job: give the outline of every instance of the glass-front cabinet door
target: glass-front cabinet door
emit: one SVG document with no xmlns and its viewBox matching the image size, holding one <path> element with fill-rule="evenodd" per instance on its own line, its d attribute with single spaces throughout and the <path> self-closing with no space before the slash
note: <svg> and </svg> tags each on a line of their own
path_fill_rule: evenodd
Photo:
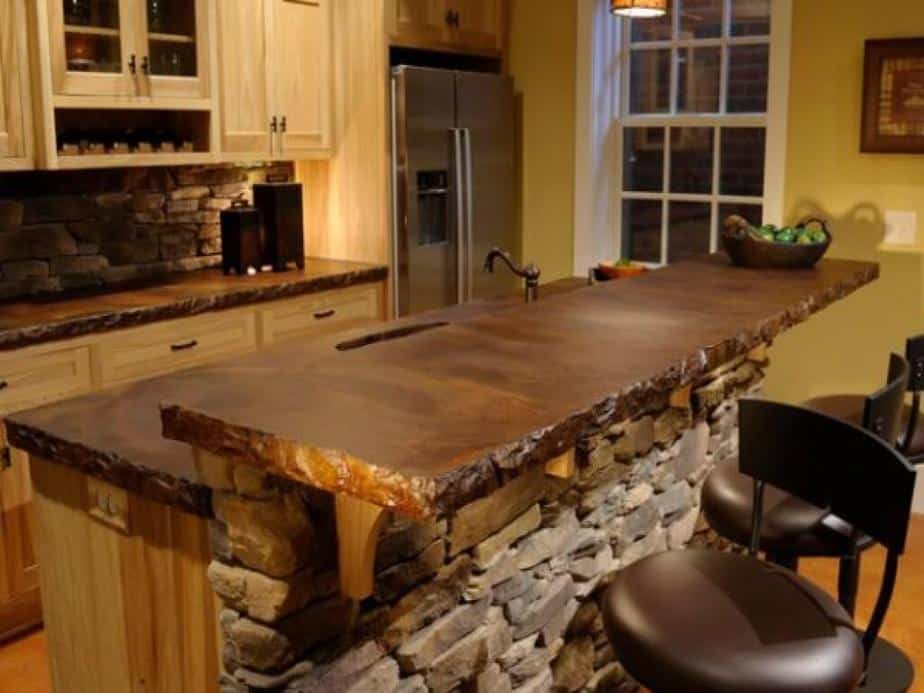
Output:
<svg viewBox="0 0 924 693">
<path fill-rule="evenodd" d="M 97 95 L 116 96 L 135 95 L 137 87 L 132 70 L 140 70 L 140 57 L 132 52 L 132 6 L 140 0 L 49 0 L 49 10 L 52 71 L 55 93 L 65 95 Z"/>
<path fill-rule="evenodd" d="M 207 72 L 207 4 L 205 0 L 133 0 L 139 5 L 144 5 L 143 30 L 143 49 L 144 72 L 147 94 L 153 97 L 204 97 L 208 95 Z M 262 27 L 262 17 L 255 18 L 254 31 Z"/>
</svg>

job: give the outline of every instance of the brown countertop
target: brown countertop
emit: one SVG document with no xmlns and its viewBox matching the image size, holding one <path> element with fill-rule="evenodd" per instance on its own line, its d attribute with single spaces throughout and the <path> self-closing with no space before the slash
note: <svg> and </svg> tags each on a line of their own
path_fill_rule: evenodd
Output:
<svg viewBox="0 0 924 693">
<path fill-rule="evenodd" d="M 386 266 L 315 258 L 308 258 L 304 270 L 293 270 L 281 273 L 261 273 L 252 277 L 224 276 L 220 269 L 209 269 L 175 274 L 151 284 L 85 296 L 26 300 L 0 305 L 0 351 L 170 319 L 193 316 L 201 313 L 351 286 L 355 284 L 385 280 L 388 271 Z"/>
<path fill-rule="evenodd" d="M 8 436 L 15 446 L 154 497 L 207 515 L 208 491 L 198 483 L 189 447 L 158 438 L 156 403 L 162 403 L 165 435 L 266 468 L 278 475 L 334 492 L 343 492 L 413 515 L 447 511 L 495 489 L 521 466 L 552 459 L 589 433 L 663 402 L 666 394 L 782 332 L 879 276 L 876 264 L 831 260 L 810 271 L 756 271 L 731 268 L 724 258 L 684 263 L 640 277 L 557 294 L 551 290 L 535 305 L 503 301 L 450 308 L 387 325 L 388 329 L 442 321 L 450 324 L 344 352 L 335 345 L 364 334 L 336 335 L 317 341 L 284 344 L 244 357 L 9 417 Z"/>
</svg>

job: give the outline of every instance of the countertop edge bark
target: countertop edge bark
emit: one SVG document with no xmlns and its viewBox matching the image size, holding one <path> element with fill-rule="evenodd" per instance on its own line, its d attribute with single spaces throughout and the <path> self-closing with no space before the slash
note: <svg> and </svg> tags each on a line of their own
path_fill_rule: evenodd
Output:
<svg viewBox="0 0 924 693">
<path fill-rule="evenodd" d="M 366 283 L 373 283 L 387 279 L 388 269 L 385 265 L 347 270 L 316 277 L 294 279 L 280 273 L 280 282 L 272 286 L 248 286 L 244 282 L 239 289 L 207 295 L 197 296 L 156 305 L 104 311 L 99 313 L 24 327 L 0 329 L 0 352 L 120 329 L 140 326 L 156 322 L 186 317 L 192 317 L 200 314 L 345 288 Z"/>
<path fill-rule="evenodd" d="M 731 338 L 702 348 L 644 380 L 624 388 L 550 426 L 532 432 L 446 474 L 433 477 L 408 477 L 354 458 L 344 451 L 326 450 L 240 426 L 235 426 L 178 405 L 162 405 L 162 421 L 166 437 L 262 468 L 271 473 L 327 491 L 346 494 L 412 516 L 447 513 L 489 493 L 530 466 L 548 461 L 577 445 L 580 439 L 616 422 L 643 414 L 664 404 L 671 391 L 694 382 L 717 367 L 774 338 L 824 308 L 878 278 L 878 265 L 866 265 L 818 294 L 808 296 L 752 328 L 744 328 Z"/>
<path fill-rule="evenodd" d="M 193 514 L 208 518 L 212 517 L 211 489 L 135 463 L 116 454 L 88 447 L 52 436 L 41 430 L 22 423 L 6 421 L 8 444 L 50 462 L 62 463 L 84 474 L 97 478 L 150 500 L 168 505 L 176 506 Z"/>
</svg>

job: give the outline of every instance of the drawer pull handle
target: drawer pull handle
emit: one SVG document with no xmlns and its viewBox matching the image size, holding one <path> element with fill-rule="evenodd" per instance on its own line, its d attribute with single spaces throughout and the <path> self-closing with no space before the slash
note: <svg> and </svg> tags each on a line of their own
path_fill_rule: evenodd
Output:
<svg viewBox="0 0 924 693">
<path fill-rule="evenodd" d="M 8 381 L 4 380 L 0 380 L 0 391 L 7 389 L 9 385 Z"/>
<path fill-rule="evenodd" d="M 328 319 L 336 314 L 336 309 L 329 309 L 327 310 L 314 313 L 314 318 L 318 320 Z"/>
<path fill-rule="evenodd" d="M 198 341 L 194 339 L 187 342 L 179 343 L 171 345 L 171 351 L 176 352 L 188 350 L 193 348 L 198 345 Z"/>
</svg>

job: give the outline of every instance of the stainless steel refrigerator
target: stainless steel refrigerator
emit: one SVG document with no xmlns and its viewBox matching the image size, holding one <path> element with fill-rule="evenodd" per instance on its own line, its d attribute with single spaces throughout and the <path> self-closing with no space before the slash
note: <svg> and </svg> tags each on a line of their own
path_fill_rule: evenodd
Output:
<svg viewBox="0 0 924 693">
<path fill-rule="evenodd" d="M 490 298 L 515 292 L 521 281 L 502 270 L 490 275 L 481 269 L 485 256 L 495 245 L 510 251 L 517 260 L 520 255 L 516 221 L 515 108 L 511 78 L 499 75 L 402 66 L 392 71 L 394 234 L 394 278 L 397 315 L 404 315 L 481 298 Z"/>
</svg>

